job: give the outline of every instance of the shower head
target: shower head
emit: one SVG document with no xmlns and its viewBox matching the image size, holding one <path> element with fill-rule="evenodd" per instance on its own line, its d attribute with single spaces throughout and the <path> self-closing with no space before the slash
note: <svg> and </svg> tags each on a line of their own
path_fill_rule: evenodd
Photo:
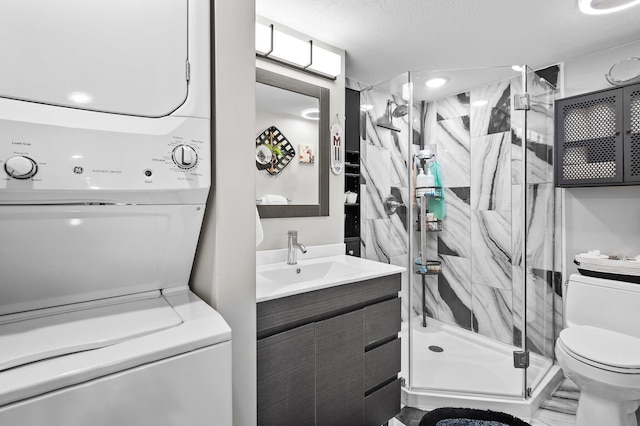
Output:
<svg viewBox="0 0 640 426">
<path fill-rule="evenodd" d="M 385 128 L 393 131 L 400 132 L 401 130 L 393 125 L 392 121 L 392 117 L 391 104 L 396 102 L 390 101 L 392 100 L 387 100 L 386 113 L 376 122 L 377 126 Z"/>
<path fill-rule="evenodd" d="M 402 117 L 408 114 L 408 108 L 406 104 L 402 104 L 404 105 L 398 105 L 394 110 L 392 113 L 392 116 L 395 117 Z"/>
</svg>

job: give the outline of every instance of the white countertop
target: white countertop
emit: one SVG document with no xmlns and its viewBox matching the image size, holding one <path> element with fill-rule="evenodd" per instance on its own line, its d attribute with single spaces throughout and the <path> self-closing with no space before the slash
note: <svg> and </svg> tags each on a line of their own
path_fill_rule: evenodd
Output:
<svg viewBox="0 0 640 426">
<path fill-rule="evenodd" d="M 402 267 L 341 254 L 335 255 L 300 259 L 296 265 L 287 265 L 285 261 L 257 265 L 256 272 L 256 301 L 260 302 L 350 283 L 391 275 L 404 272 L 406 268 Z"/>
</svg>

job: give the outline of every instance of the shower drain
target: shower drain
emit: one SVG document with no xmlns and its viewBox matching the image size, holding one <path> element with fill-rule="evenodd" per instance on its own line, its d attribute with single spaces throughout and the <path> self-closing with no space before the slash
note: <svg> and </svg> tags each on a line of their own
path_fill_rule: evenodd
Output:
<svg viewBox="0 0 640 426">
<path fill-rule="evenodd" d="M 433 345 L 434 346 L 429 346 L 428 349 L 434 352 L 442 352 L 445 350 L 442 347 Z"/>
</svg>

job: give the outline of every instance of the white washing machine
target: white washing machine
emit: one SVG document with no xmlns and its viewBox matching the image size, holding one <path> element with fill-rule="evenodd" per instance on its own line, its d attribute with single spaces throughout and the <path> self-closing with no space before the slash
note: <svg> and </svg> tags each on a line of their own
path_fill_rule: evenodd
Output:
<svg viewBox="0 0 640 426">
<path fill-rule="evenodd" d="M 210 185 L 209 2 L 194 0 L 22 0 L 0 4 L 0 167 L 0 425 L 54 426 L 121 425 L 231 425 L 231 330 L 219 314 L 189 291 L 188 284 Z"/>
</svg>

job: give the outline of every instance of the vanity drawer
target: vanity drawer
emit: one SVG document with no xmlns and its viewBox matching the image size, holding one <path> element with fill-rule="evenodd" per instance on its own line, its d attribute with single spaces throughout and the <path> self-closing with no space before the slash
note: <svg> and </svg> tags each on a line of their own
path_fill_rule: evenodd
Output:
<svg viewBox="0 0 640 426">
<path fill-rule="evenodd" d="M 396 378 L 401 368 L 401 342 L 399 337 L 365 353 L 365 392 L 366 392 L 392 378 Z"/>
<path fill-rule="evenodd" d="M 401 302 L 400 298 L 396 298 L 365 307 L 365 347 L 377 342 L 394 337 L 400 331 L 401 325 Z"/>
<path fill-rule="evenodd" d="M 400 412 L 401 408 L 400 398 L 401 386 L 400 379 L 397 379 L 376 391 L 365 398 L 365 426 L 378 426 L 383 424 Z"/>
<path fill-rule="evenodd" d="M 257 304 L 257 329 L 258 339 L 308 323 L 321 320 L 375 303 L 392 297 L 396 297 L 401 288 L 401 282 L 400 273 L 357 282 L 351 283 L 262 302 Z"/>
</svg>

